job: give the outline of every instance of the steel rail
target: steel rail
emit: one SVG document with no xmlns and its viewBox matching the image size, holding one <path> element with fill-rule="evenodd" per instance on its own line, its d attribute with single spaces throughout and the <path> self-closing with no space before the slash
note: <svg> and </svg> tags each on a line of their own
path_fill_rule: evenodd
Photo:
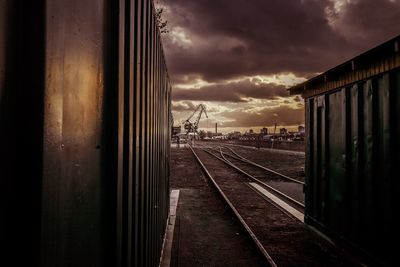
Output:
<svg viewBox="0 0 400 267">
<path fill-rule="evenodd" d="M 205 173 L 208 179 L 211 181 L 225 201 L 229 206 L 241 224 L 254 242 L 269 264 L 273 267 L 277 267 L 277 265 L 272 258 L 258 239 L 254 233 L 247 224 L 243 218 L 235 207 L 225 194 L 221 188 L 214 179 L 203 163 L 200 159 L 197 154 L 192 147 L 193 146 L 189 146 L 193 153 L 196 159 Z M 206 152 L 207 152 L 216 157 L 224 162 L 223 160 L 209 152 L 205 150 L 202 150 Z"/>
<path fill-rule="evenodd" d="M 355 259 L 354 258 L 354 257 L 343 250 L 333 241 L 330 238 L 323 234 L 315 228 L 306 224 L 305 225 L 306 227 L 317 234 L 318 235 L 338 249 L 343 252 L 354 262 L 358 264 L 361 262 Z M 287 215 L 292 218 L 295 219 L 295 217 L 291 214 L 275 203 L 269 199 L 259 191 L 254 188 L 247 183 L 246 184 L 247 186 L 261 197 L 272 204 L 273 205 Z M 221 161 L 227 164 L 231 165 L 231 164 L 222 158 L 219 157 L 210 152 L 203 149 L 201 150 L 203 150 Z M 220 154 L 222 153 L 215 148 L 208 148 L 210 149 L 220 153 Z M 227 146 L 218 146 L 218 148 L 225 147 Z M 365 264 L 360 263 L 361 265 L 365 265 Z M 257 180 L 256 177 L 255 180 Z"/>
<path fill-rule="evenodd" d="M 269 185 L 255 177 L 243 170 L 227 159 L 224 155 L 227 153 L 223 153 L 220 147 L 220 152 L 215 149 L 210 149 L 219 152 L 222 157 L 222 158 L 219 157 L 209 151 L 205 149 L 199 148 L 223 162 L 229 166 L 230 166 L 234 168 L 254 181 L 260 184 L 269 189 L 278 195 L 290 202 L 294 205 L 303 210 L 305 209 L 305 205 L 273 187 Z"/>
<path fill-rule="evenodd" d="M 289 216 L 289 217 L 294 218 L 292 214 L 289 213 L 284 210 L 278 205 L 270 200 L 260 192 L 251 186 L 247 183 L 245 183 L 247 186 L 258 194 L 264 199 L 269 202 L 276 207 Z M 330 239 L 326 236 L 324 235 L 313 227 L 309 226 L 305 224 L 306 227 L 312 231 L 317 233 L 320 236 L 326 240 L 331 244 L 343 252 L 345 252 L 338 247 L 336 243 L 335 243 Z M 210 152 L 203 148 L 198 148 L 200 149 L 211 155 L 221 161 L 228 165 L 232 166 L 232 165 L 223 159 Z M 348 253 L 344 253 L 355 263 L 360 264 L 360 261 L 356 260 L 350 255 Z M 195 155 L 200 164 L 204 168 L 206 172 L 208 172 L 205 168 L 205 167 L 201 162 L 197 155 L 193 150 L 192 147 L 190 147 Z M 216 149 L 215 148 L 207 147 L 208 149 L 216 151 Z M 219 188 L 219 193 L 224 194 L 220 188 Z M 216 181 L 213 181 L 214 185 L 215 185 Z M 253 180 L 257 180 L 255 177 Z M 362 263 L 361 263 L 361 265 L 366 265 Z M 262 181 L 261 184 L 263 184 Z M 257 247 L 259 247 L 258 244 Z"/>
<path fill-rule="evenodd" d="M 282 197 L 298 207 L 304 210 L 305 206 L 303 204 L 289 196 L 278 190 L 274 188 L 262 181 L 256 178 L 250 174 L 241 169 L 229 161 L 223 156 L 221 158 L 206 150 L 202 150 L 211 155 L 240 172 L 245 175 L 252 180 L 260 184 L 269 189 L 278 195 Z"/>
<path fill-rule="evenodd" d="M 289 180 L 296 183 L 304 185 L 305 183 L 298 180 L 285 175 L 273 170 L 258 164 L 242 156 L 237 153 L 232 149 L 230 147 L 224 146 L 224 148 L 226 148 L 230 150 L 236 157 L 233 156 L 226 153 L 223 153 L 229 156 L 237 159 L 254 166 L 262 169 L 269 172 L 281 177 L 282 178 Z"/>
</svg>

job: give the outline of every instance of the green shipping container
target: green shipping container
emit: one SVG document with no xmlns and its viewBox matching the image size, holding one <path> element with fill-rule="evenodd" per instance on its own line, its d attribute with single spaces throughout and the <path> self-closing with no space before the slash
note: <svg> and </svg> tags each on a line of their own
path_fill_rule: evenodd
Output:
<svg viewBox="0 0 400 267">
<path fill-rule="evenodd" d="M 400 55 L 399 50 L 400 36 L 387 42 L 312 79 L 289 89 L 291 94 L 302 94 L 305 99 L 306 111 L 306 223 L 315 227 L 338 242 L 348 245 L 368 258 L 373 264 L 392 266 L 396 258 L 395 250 L 391 245 L 399 233 L 396 215 L 400 202 L 397 197 L 400 192 L 398 174 L 395 168 L 400 163 L 398 155 L 400 148 Z"/>
</svg>

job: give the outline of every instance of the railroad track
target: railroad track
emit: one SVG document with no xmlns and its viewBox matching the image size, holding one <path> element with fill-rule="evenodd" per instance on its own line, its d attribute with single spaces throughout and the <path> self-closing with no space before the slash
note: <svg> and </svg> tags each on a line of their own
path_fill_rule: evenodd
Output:
<svg viewBox="0 0 400 267">
<path fill-rule="evenodd" d="M 231 209 L 240 223 L 251 238 L 270 266 L 316 266 L 315 259 L 322 259 L 328 257 L 320 266 L 336 266 L 337 262 L 333 255 L 330 260 L 328 251 L 335 251 L 331 245 L 304 226 L 302 218 L 304 214 L 299 210 L 304 209 L 304 205 L 293 198 L 294 202 L 282 196 L 274 200 L 274 196 L 278 194 L 269 188 L 265 178 L 263 181 L 260 177 L 256 177 L 241 168 L 244 164 L 243 159 L 239 160 L 237 156 L 222 151 L 222 147 L 218 150 L 212 147 L 203 147 L 193 148 L 189 146 L 207 177 L 212 183 Z M 286 182 L 300 186 L 303 185 L 280 177 L 279 179 Z M 239 167 L 239 162 L 243 163 Z M 294 215 L 297 211 L 298 216 Z M 247 166 L 251 165 L 246 162 Z"/>
<path fill-rule="evenodd" d="M 273 267 L 277 267 L 278 266 L 264 247 L 260 241 L 240 213 L 235 207 L 235 205 L 231 202 L 230 198 L 226 195 L 223 188 L 219 184 L 213 177 L 208 170 L 193 148 L 189 146 L 208 178 L 216 188 L 235 215 L 236 217 L 254 242 L 261 253 L 265 258 L 269 265 Z M 207 150 L 203 148 L 202 150 L 214 156 L 218 159 L 224 161 L 223 159 L 219 158 L 211 153 L 212 152 L 207 152 Z"/>
<path fill-rule="evenodd" d="M 269 190 L 278 197 L 286 201 L 290 202 L 291 205 L 300 210 L 298 211 L 304 212 L 304 183 L 295 179 L 289 177 L 280 173 L 255 163 L 237 154 L 232 150 L 231 151 L 236 154 L 234 155 L 222 151 L 223 148 L 219 148 L 219 152 L 222 158 L 232 165 L 234 168 L 248 176 L 252 179 L 266 187 Z"/>
<path fill-rule="evenodd" d="M 292 178 L 288 176 L 278 172 L 270 168 L 268 168 L 259 164 L 256 163 L 240 155 L 231 148 L 227 146 L 223 146 L 221 147 L 227 149 L 237 157 L 233 157 L 236 158 L 253 166 L 259 168 L 268 172 L 276 175 L 283 179 L 287 180 L 304 185 L 304 182 L 302 182 L 294 178 Z M 227 155 L 232 157 L 232 155 L 227 154 Z"/>
<path fill-rule="evenodd" d="M 267 156 L 271 158 L 265 160 L 256 158 L 252 154 L 258 154 L 254 148 L 249 148 L 239 147 L 228 144 L 224 144 L 222 147 L 229 149 L 231 153 L 252 163 L 263 167 L 273 172 L 275 171 L 285 175 L 288 177 L 301 182 L 304 182 L 304 157 L 298 154 L 294 154 L 285 152 L 272 150 L 268 151 L 264 151 L 260 154 L 269 155 Z M 284 158 L 284 161 L 277 161 L 274 159 L 275 157 L 280 158 Z M 242 152 L 247 156 L 244 158 L 242 153 L 236 153 L 237 149 Z M 303 157 L 303 163 L 301 158 Z M 284 156 L 285 154 L 288 158 Z M 251 152 L 251 154 L 247 153 Z"/>
<path fill-rule="evenodd" d="M 268 170 L 265 174 L 265 170 L 261 168 L 261 174 L 258 166 L 254 166 L 245 160 L 236 157 L 225 153 L 215 148 L 203 148 L 203 150 L 249 178 L 251 180 L 267 190 L 268 191 L 300 212 L 304 214 L 304 204 L 303 183 L 298 181 L 283 179 L 284 175 L 280 175 L 273 171 L 272 173 Z M 304 222 L 303 218 L 303 214 L 298 214 L 294 215 L 289 212 L 289 215 L 293 215 L 302 222 Z M 219 156 L 211 151 L 218 152 Z M 226 155 L 232 158 L 233 159 L 227 159 Z M 259 193 L 259 189 L 255 192 Z M 275 203 L 277 205 L 281 208 L 282 207 Z M 284 212 L 288 212 L 286 209 Z"/>
</svg>

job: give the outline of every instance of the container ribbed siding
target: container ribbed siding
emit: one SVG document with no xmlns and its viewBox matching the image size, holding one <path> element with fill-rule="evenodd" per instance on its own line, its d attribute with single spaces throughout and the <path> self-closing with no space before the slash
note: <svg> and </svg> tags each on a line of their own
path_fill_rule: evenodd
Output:
<svg viewBox="0 0 400 267">
<path fill-rule="evenodd" d="M 306 173 L 306 222 L 315 226 L 328 235 L 350 243 L 364 252 L 376 263 L 386 265 L 394 264 L 397 255 L 392 245 L 399 233 L 399 228 L 396 220 L 399 203 L 400 185 L 398 174 L 400 143 L 400 58 L 398 46 L 400 37 L 396 38 L 374 49 L 321 75 L 303 84 L 290 89 L 294 93 L 302 93 L 306 98 Z M 360 79 L 356 79 L 358 73 L 362 73 Z M 332 83 L 341 84 L 333 88 Z"/>
<path fill-rule="evenodd" d="M 155 266 L 159 264 L 169 209 L 169 181 L 171 89 L 160 36 L 156 23 L 154 7 L 151 0 L 89 0 L 19 1 L 5 0 L 0 2 L 0 212 L 0 242 L 2 246 L 0 262 L 21 266 Z"/>
</svg>

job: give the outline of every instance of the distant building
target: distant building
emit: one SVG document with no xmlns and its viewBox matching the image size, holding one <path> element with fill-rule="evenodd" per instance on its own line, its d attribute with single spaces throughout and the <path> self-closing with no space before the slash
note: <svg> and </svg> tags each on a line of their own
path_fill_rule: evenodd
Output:
<svg viewBox="0 0 400 267">
<path fill-rule="evenodd" d="M 206 135 L 207 137 L 212 138 L 216 136 L 220 136 L 224 134 L 220 133 L 217 133 L 209 131 L 206 133 Z"/>
<path fill-rule="evenodd" d="M 271 141 L 273 139 L 273 135 L 270 135 L 266 134 L 268 135 L 263 135 L 261 139 L 262 140 L 267 141 Z"/>
<path fill-rule="evenodd" d="M 181 132 L 181 126 L 174 127 L 173 125 L 172 130 L 172 136 L 176 136 L 180 134 Z"/>
<path fill-rule="evenodd" d="M 261 129 L 260 132 L 260 133 L 262 136 L 267 135 L 268 135 L 268 128 L 265 127 Z"/>
<path fill-rule="evenodd" d="M 237 131 L 233 132 L 228 134 L 228 139 L 235 140 L 239 139 L 241 137 L 241 133 Z"/>
</svg>

